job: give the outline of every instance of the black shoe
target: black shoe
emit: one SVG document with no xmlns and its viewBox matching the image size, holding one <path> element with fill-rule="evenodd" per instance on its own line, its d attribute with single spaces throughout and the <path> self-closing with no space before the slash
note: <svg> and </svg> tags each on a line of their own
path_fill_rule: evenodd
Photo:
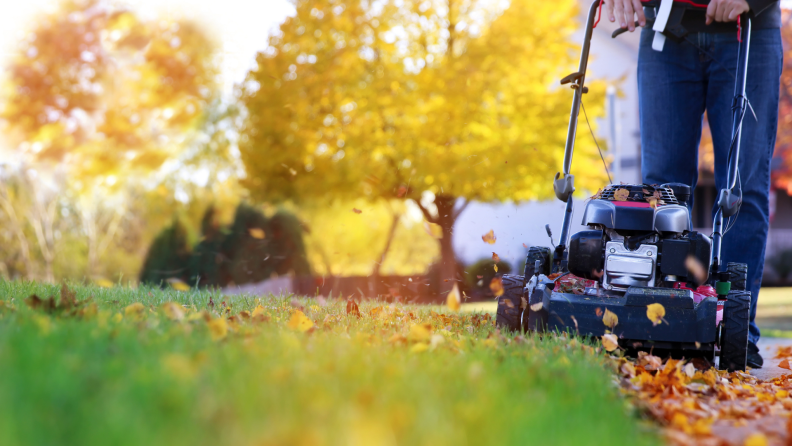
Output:
<svg viewBox="0 0 792 446">
<path fill-rule="evenodd" d="M 763 363 L 763 359 L 759 353 L 759 349 L 754 342 L 748 342 L 747 355 L 747 365 L 752 368 L 757 369 L 762 368 Z"/>
</svg>

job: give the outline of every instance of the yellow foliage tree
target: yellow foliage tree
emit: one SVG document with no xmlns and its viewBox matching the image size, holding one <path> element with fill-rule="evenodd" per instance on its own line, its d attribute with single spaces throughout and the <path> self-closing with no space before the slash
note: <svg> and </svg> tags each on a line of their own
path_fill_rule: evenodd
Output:
<svg viewBox="0 0 792 446">
<path fill-rule="evenodd" d="M 158 167 L 181 148 L 187 131 L 195 127 L 216 90 L 215 46 L 199 27 L 187 21 L 143 21 L 130 11 L 117 8 L 105 0 L 66 0 L 56 12 L 41 17 L 21 45 L 8 70 L 9 79 L 3 92 L 3 107 L 0 115 L 6 123 L 6 132 L 18 146 L 18 155 L 27 157 L 31 162 L 48 161 L 69 166 L 74 174 L 94 176 L 127 175 L 141 169 L 148 171 Z"/>
<path fill-rule="evenodd" d="M 441 275 L 453 279 L 457 268 L 451 243 L 453 224 L 469 200 L 493 201 L 538 199 L 552 197 L 551 179 L 562 163 L 571 95 L 569 90 L 555 87 L 559 78 L 575 69 L 575 46 L 568 40 L 575 27 L 576 1 L 539 2 L 534 0 L 513 0 L 505 11 L 497 9 L 498 2 L 478 0 L 414 0 L 371 2 L 335 0 L 296 0 L 296 15 L 286 20 L 257 59 L 257 64 L 238 93 L 248 113 L 239 146 L 248 174 L 246 186 L 261 200 L 324 203 L 337 199 L 411 199 L 419 206 L 427 221 L 441 228 L 438 239 L 442 261 Z M 596 189 L 605 177 L 600 167 L 575 170 L 578 189 Z M 575 158 L 577 166 L 599 163 L 594 143 L 580 139 Z M 600 113 L 603 94 L 601 85 L 591 84 L 588 112 Z"/>
</svg>

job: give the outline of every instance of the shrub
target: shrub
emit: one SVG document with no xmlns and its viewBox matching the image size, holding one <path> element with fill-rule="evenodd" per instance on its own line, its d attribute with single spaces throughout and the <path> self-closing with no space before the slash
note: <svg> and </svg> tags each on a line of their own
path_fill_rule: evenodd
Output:
<svg viewBox="0 0 792 446">
<path fill-rule="evenodd" d="M 146 256 L 140 276 L 140 282 L 164 287 L 168 279 L 178 279 L 184 281 L 188 280 L 190 256 L 190 247 L 187 228 L 180 218 L 175 217 L 172 224 L 161 232 L 154 240 Z"/>
</svg>

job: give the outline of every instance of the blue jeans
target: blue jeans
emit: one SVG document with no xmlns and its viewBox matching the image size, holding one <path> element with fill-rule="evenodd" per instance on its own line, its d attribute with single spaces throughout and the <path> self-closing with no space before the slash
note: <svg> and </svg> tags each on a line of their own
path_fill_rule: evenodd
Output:
<svg viewBox="0 0 792 446">
<path fill-rule="evenodd" d="M 738 46 L 736 32 L 719 34 L 697 33 L 689 35 L 689 39 L 710 55 L 705 54 L 686 40 L 678 44 L 668 39 L 662 52 L 653 51 L 650 46 L 655 32 L 644 29 L 641 36 L 638 66 L 638 79 L 642 156 L 642 178 L 646 184 L 678 182 L 695 187 L 698 177 L 698 148 L 702 131 L 703 114 L 706 110 L 713 138 L 716 190 L 724 189 L 727 179 L 727 156 L 731 140 L 732 114 Z M 743 195 L 743 203 L 735 224 L 724 236 L 722 246 L 722 261 L 748 264 L 747 288 L 752 295 L 749 340 L 756 343 L 761 335 L 755 323 L 756 305 L 761 283 L 769 221 L 770 162 L 776 140 L 780 80 L 783 54 L 779 29 L 752 30 L 747 79 L 746 94 L 758 119 L 748 110 L 743 122 L 739 166 Z"/>
</svg>

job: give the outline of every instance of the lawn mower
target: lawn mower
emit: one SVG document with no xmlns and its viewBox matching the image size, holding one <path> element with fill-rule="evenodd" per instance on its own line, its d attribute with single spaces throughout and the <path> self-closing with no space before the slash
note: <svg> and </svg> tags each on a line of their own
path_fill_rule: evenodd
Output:
<svg viewBox="0 0 792 446">
<path fill-rule="evenodd" d="M 569 236 L 573 208 L 574 176 L 570 172 L 581 99 L 587 91 L 585 84 L 590 42 L 599 0 L 595 0 L 589 11 L 578 71 L 563 78 L 560 84 L 569 84 L 574 91 L 562 172 L 556 174 L 553 184 L 555 194 L 566 205 L 559 243 L 553 248 L 536 246 L 529 248 L 524 274 L 502 276 L 503 293 L 499 298 L 496 323 L 502 329 L 544 332 L 567 332 L 585 337 L 600 337 L 608 333 L 617 336 L 619 347 L 629 354 L 650 350 L 656 355 L 706 359 L 723 370 L 745 370 L 747 357 L 750 292 L 746 290 L 747 264 L 722 263 L 721 248 L 725 219 L 732 224 L 742 202 L 741 190 L 737 185 L 741 127 L 748 105 L 745 93 L 751 26 L 748 16 L 741 17 L 740 39 L 733 111 L 732 141 L 729 158 L 727 187 L 720 191 L 711 236 L 693 230 L 689 207 L 692 186 L 683 184 L 610 184 L 587 201 L 582 222 L 588 229 Z M 548 236 L 552 245 L 552 233 L 547 225 Z M 624 30 L 616 30 L 614 38 Z"/>
</svg>

